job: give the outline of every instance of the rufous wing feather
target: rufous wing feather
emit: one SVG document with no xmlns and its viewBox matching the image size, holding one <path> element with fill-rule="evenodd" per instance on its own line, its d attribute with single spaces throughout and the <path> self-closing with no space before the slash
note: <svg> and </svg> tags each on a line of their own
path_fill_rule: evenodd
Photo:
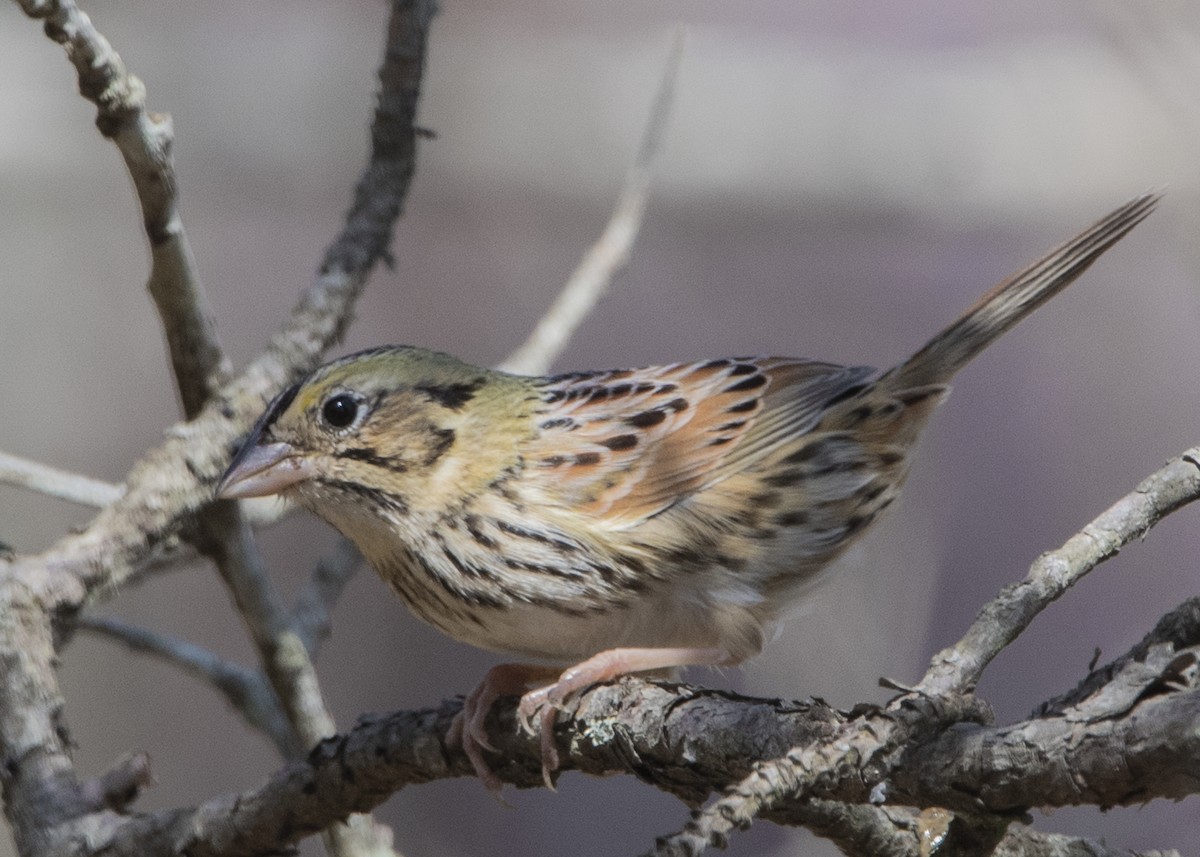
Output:
<svg viewBox="0 0 1200 857">
<path fill-rule="evenodd" d="M 786 358 L 735 358 L 630 370 L 563 375 L 546 380 L 537 436 L 522 451 L 527 477 L 535 483 L 542 499 L 592 516 L 613 529 L 630 526 L 653 516 L 766 457 L 782 443 L 812 428 L 831 403 L 858 391 L 873 369 Z"/>
</svg>

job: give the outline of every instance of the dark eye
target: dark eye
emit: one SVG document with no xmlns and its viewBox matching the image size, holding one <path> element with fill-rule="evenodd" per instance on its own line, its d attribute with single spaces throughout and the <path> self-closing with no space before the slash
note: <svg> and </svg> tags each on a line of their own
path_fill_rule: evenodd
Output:
<svg viewBox="0 0 1200 857">
<path fill-rule="evenodd" d="M 356 398 L 349 394 L 342 393 L 334 396 L 325 402 L 322 408 L 322 416 L 325 422 L 333 428 L 342 429 L 351 425 L 355 420 L 358 414 L 360 403 Z"/>
</svg>

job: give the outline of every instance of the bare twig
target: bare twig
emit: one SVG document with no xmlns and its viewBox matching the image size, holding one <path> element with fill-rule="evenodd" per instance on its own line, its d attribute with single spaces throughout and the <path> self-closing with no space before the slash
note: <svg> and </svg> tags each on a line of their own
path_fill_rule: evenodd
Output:
<svg viewBox="0 0 1200 857">
<path fill-rule="evenodd" d="M 107 637 L 123 644 L 134 651 L 155 656 L 182 669 L 215 687 L 248 723 L 268 736 L 286 757 L 293 757 L 305 749 L 298 745 L 276 697 L 262 674 L 255 670 L 224 660 L 208 649 L 178 638 L 137 627 L 113 618 L 85 615 L 76 620 L 79 628 Z"/>
<path fill-rule="evenodd" d="M 316 658 L 320 645 L 329 634 L 332 611 L 345 586 L 361 566 L 364 559 L 353 543 L 343 537 L 339 539 L 332 553 L 319 561 L 309 582 L 299 596 L 292 612 L 291 624 L 311 657 Z"/>
<path fill-rule="evenodd" d="M 984 608 L 961 641 L 937 654 L 916 690 L 934 696 L 972 690 L 990 661 L 1020 634 L 1039 613 L 1096 566 L 1115 555 L 1125 545 L 1144 536 L 1161 518 L 1200 497 L 1200 447 L 1195 447 L 1174 458 L 1073 536 L 1059 549 L 1042 555 L 1032 566 L 1024 580 L 1006 588 Z"/>
<path fill-rule="evenodd" d="M 1135 664 L 1145 664 L 1156 649 L 1164 648 L 1173 654 L 1188 648 L 1200 646 L 1200 595 L 1189 599 L 1165 615 L 1156 623 L 1155 628 L 1127 652 L 1106 665 L 1092 670 L 1088 676 L 1069 692 L 1044 702 L 1035 709 L 1034 716 L 1060 716 L 1066 710 L 1083 702 L 1095 694 L 1128 667 Z"/>
<path fill-rule="evenodd" d="M 684 43 L 683 29 L 676 33 L 635 161 L 627 173 L 612 214 L 600 237 L 584 256 L 553 304 L 540 320 L 527 340 L 497 368 L 503 371 L 524 374 L 541 374 L 546 372 L 616 276 L 626 265 L 641 225 L 647 203 L 653 164 L 661 145 L 670 111 Z"/>
<path fill-rule="evenodd" d="M 0 483 L 22 488 L 82 505 L 96 507 L 104 507 L 122 495 L 122 487 L 0 452 Z"/>
</svg>

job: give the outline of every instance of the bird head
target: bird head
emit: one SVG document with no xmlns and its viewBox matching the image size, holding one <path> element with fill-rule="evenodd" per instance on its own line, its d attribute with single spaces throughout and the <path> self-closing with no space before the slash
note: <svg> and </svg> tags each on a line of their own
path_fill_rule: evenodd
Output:
<svg viewBox="0 0 1200 857">
<path fill-rule="evenodd" d="M 508 434 L 519 430 L 522 395 L 514 393 L 524 379 L 474 367 L 447 355 L 404 346 L 391 346 L 353 354 L 327 364 L 278 395 L 255 425 L 218 485 L 217 498 L 233 499 L 274 495 L 291 496 L 324 516 L 323 504 L 346 500 L 408 505 L 434 502 L 444 493 L 450 497 L 494 478 L 515 451 Z"/>
</svg>

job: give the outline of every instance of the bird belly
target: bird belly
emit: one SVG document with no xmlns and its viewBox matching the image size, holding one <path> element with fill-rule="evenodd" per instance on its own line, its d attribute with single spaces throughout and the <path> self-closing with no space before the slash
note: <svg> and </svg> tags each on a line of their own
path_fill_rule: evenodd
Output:
<svg viewBox="0 0 1200 857">
<path fill-rule="evenodd" d="M 535 582 L 536 591 L 521 587 L 497 588 L 494 581 L 478 581 L 450 563 L 450 568 L 441 567 L 434 556 L 406 552 L 372 564 L 417 617 L 461 642 L 505 654 L 566 664 L 577 662 L 609 648 L 723 648 L 738 662 L 760 652 L 772 607 L 754 589 L 725 580 L 717 584 L 700 574 L 691 582 L 677 579 L 641 581 L 635 589 L 624 588 L 619 592 L 597 588 L 595 574 L 586 575 L 590 588 L 582 592 L 549 595 L 544 581 Z"/>
</svg>

